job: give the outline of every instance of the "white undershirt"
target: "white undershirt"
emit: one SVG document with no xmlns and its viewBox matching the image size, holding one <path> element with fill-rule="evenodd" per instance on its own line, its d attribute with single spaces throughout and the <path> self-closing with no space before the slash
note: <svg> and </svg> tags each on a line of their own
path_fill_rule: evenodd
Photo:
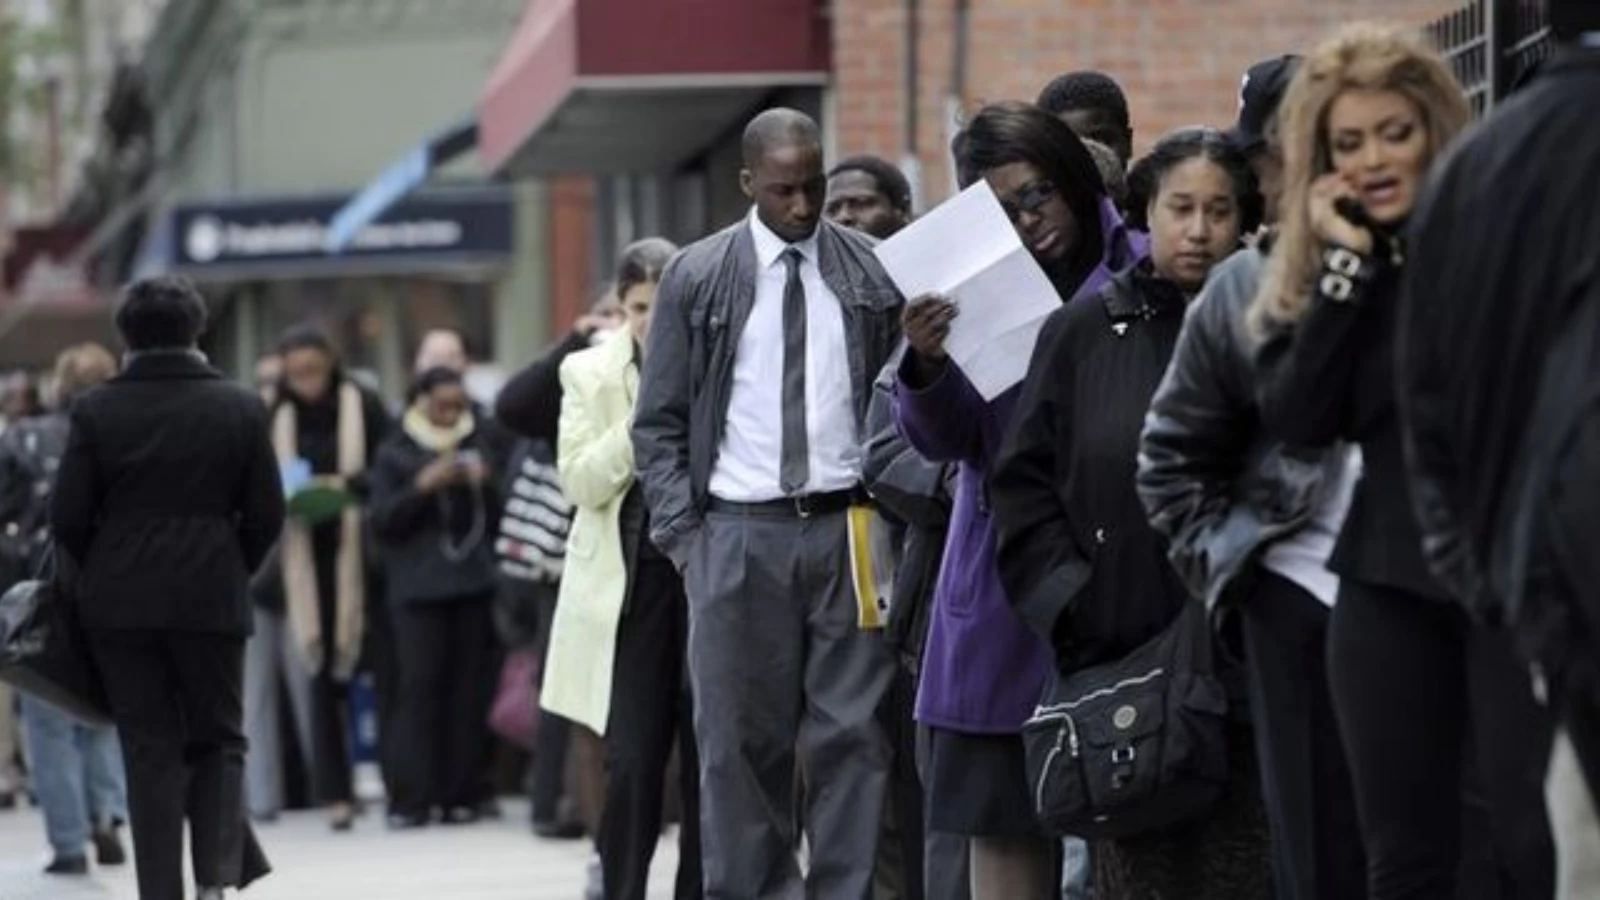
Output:
<svg viewBox="0 0 1600 900">
<path fill-rule="evenodd" d="M 779 475 L 782 446 L 782 390 L 784 359 L 783 304 L 788 269 L 781 256 L 791 246 L 769 230 L 752 210 L 749 220 L 757 259 L 756 293 L 749 318 L 738 340 L 725 431 L 709 484 L 710 495 L 732 502 L 760 502 L 784 497 Z M 863 450 L 857 429 L 844 316 L 839 300 L 823 281 L 818 264 L 816 234 L 794 246 L 805 257 L 799 269 L 807 300 L 806 383 L 807 423 L 810 478 L 803 493 L 818 493 L 850 489 L 860 482 Z"/>
<path fill-rule="evenodd" d="M 1328 606 L 1334 606 L 1340 579 L 1326 568 L 1350 505 L 1355 485 L 1361 477 L 1363 462 L 1359 447 L 1351 444 L 1346 450 L 1343 462 L 1335 479 L 1325 494 L 1321 503 L 1304 526 L 1291 535 L 1273 543 L 1263 555 L 1262 566 L 1297 584 Z"/>
</svg>

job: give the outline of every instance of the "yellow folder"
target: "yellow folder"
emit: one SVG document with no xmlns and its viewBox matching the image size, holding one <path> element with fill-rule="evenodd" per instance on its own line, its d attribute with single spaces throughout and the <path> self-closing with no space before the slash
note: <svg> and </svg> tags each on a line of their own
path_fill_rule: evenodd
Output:
<svg viewBox="0 0 1600 900">
<path fill-rule="evenodd" d="M 849 547 L 852 581 L 857 602 L 859 628 L 876 631 L 886 625 L 888 614 L 887 598 L 882 595 L 874 567 L 872 549 L 872 535 L 878 516 L 873 506 L 859 503 L 848 510 Z"/>
</svg>

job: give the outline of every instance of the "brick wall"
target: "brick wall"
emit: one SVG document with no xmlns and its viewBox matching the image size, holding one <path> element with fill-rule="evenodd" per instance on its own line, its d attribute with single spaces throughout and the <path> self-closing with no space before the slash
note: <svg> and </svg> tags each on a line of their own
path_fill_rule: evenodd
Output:
<svg viewBox="0 0 1600 900">
<path fill-rule="evenodd" d="M 1130 97 L 1137 152 L 1171 129 L 1192 124 L 1229 125 L 1234 119 L 1241 76 L 1250 63 L 1271 55 L 1304 50 L 1341 24 L 1369 17 L 1416 25 L 1458 7 L 1458 0 L 970 0 L 966 107 L 986 101 L 1033 98 L 1053 76 L 1075 69 L 1101 69 L 1119 80 Z M 896 161 L 902 154 L 905 0 L 833 0 L 836 146 L 841 155 L 869 151 Z M 931 204 L 949 193 L 947 97 L 950 91 L 955 0 L 921 0 L 919 156 L 923 165 L 923 195 Z"/>
</svg>

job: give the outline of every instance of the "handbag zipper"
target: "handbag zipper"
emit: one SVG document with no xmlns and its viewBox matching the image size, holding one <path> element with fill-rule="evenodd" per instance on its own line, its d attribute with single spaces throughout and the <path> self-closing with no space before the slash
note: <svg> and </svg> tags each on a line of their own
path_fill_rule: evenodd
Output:
<svg viewBox="0 0 1600 900">
<path fill-rule="evenodd" d="M 1076 708 L 1088 702 L 1117 692 L 1125 688 L 1132 687 L 1147 683 L 1164 674 L 1164 667 L 1158 667 L 1143 675 L 1126 679 L 1103 688 L 1098 689 L 1073 700 L 1049 706 L 1038 706 L 1033 717 L 1023 724 L 1034 724 L 1053 717 L 1053 715 Z"/>
<path fill-rule="evenodd" d="M 1062 728 L 1058 731 L 1057 741 L 1048 754 L 1042 767 L 1036 791 L 1036 810 L 1043 811 L 1044 796 L 1052 766 L 1063 749 L 1070 749 L 1071 757 L 1076 760 L 1079 756 L 1079 743 L 1074 721 L 1070 715 L 1064 715 Z"/>
</svg>

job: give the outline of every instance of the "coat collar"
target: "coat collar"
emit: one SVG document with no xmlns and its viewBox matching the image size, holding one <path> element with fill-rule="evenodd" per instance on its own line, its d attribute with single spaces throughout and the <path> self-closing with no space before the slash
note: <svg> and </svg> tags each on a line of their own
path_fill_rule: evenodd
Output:
<svg viewBox="0 0 1600 900">
<path fill-rule="evenodd" d="M 128 353 L 122 370 L 115 381 L 201 380 L 222 379 L 222 374 L 211 366 L 204 355 L 194 350 L 157 350 Z"/>
<path fill-rule="evenodd" d="M 1115 322 L 1137 319 L 1148 319 L 1171 312 L 1181 312 L 1185 304 L 1184 296 L 1176 285 L 1155 275 L 1148 261 L 1144 261 L 1112 277 L 1103 294 L 1107 315 Z"/>
</svg>

